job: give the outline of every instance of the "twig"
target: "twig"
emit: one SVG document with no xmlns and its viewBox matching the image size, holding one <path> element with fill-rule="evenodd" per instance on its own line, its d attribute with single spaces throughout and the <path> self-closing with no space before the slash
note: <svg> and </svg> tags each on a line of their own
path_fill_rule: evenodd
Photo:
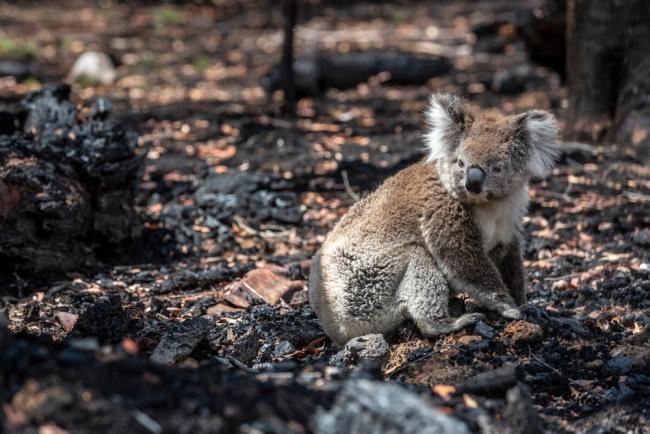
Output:
<svg viewBox="0 0 650 434">
<path fill-rule="evenodd" d="M 233 215 L 233 220 L 240 228 L 250 235 L 259 236 L 263 238 L 277 238 L 286 236 L 292 229 L 285 229 L 281 231 L 276 232 L 270 231 L 260 231 L 248 225 L 241 216 L 237 215 Z"/>
<path fill-rule="evenodd" d="M 346 170 L 342 170 L 341 173 L 345 189 L 348 194 L 354 201 L 358 201 L 359 199 L 359 195 L 355 192 L 352 189 L 349 182 L 348 175 Z"/>
<path fill-rule="evenodd" d="M 551 370 L 556 374 L 561 377 L 565 377 L 565 376 L 562 372 L 555 368 L 550 365 L 542 359 L 537 356 L 531 353 L 531 357 L 538 362 Z M 570 383 L 580 385 L 580 383 L 574 380 L 567 377 L 567 379 Z"/>
<path fill-rule="evenodd" d="M 639 193 L 628 191 L 623 191 L 623 195 L 631 201 L 634 201 L 644 203 L 650 203 L 650 195 L 647 195 Z"/>
<path fill-rule="evenodd" d="M 544 281 L 548 281 L 552 282 L 561 280 L 565 280 L 571 278 L 580 276 L 583 273 L 572 273 L 570 274 L 564 275 L 557 277 L 548 277 L 544 278 Z"/>
</svg>

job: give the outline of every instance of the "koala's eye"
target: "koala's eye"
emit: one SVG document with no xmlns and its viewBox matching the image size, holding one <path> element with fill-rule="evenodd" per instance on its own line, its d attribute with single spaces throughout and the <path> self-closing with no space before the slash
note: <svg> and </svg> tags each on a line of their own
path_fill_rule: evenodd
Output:
<svg viewBox="0 0 650 434">
<path fill-rule="evenodd" d="M 466 164 L 462 161 L 464 160 L 458 159 L 457 161 L 458 167 L 463 168 L 465 165 Z"/>
<path fill-rule="evenodd" d="M 501 173 L 504 169 L 505 168 L 503 163 L 497 163 L 492 169 L 494 173 Z"/>
</svg>

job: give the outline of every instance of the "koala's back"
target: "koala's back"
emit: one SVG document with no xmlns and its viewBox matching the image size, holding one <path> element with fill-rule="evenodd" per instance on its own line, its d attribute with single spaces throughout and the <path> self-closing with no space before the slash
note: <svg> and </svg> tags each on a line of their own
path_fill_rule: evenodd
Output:
<svg viewBox="0 0 650 434">
<path fill-rule="evenodd" d="M 425 162 L 420 162 L 408 167 L 387 180 L 374 192 L 354 205 L 329 234 L 313 261 L 310 279 L 310 300 L 327 333 L 336 340 L 344 341 L 349 336 L 364 334 L 365 327 L 380 332 L 389 332 L 404 314 L 396 309 L 395 293 L 404 275 L 415 246 L 424 246 L 420 228 L 420 218 L 426 208 L 439 201 L 448 200 L 448 196 L 439 182 L 434 166 Z M 328 330 L 328 324 L 334 324 L 346 330 Z M 356 322 L 350 322 L 349 318 L 354 318 Z"/>
</svg>

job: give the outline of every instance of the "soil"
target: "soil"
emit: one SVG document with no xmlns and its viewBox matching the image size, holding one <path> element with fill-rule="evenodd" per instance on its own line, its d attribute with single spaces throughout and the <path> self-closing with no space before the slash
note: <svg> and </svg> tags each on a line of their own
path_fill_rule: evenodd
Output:
<svg viewBox="0 0 650 434">
<path fill-rule="evenodd" d="M 409 324 L 389 339 L 390 351 L 384 364 L 349 369 L 329 366 L 329 360 L 340 349 L 326 338 L 306 300 L 310 258 L 328 231 L 356 200 L 392 173 L 422 157 L 422 109 L 432 88 L 467 95 L 471 102 L 510 113 L 533 108 L 549 109 L 562 118 L 567 97 L 558 72 L 533 64 L 517 27 L 537 2 L 477 1 L 397 2 L 306 2 L 300 13 L 296 44 L 301 56 L 317 51 L 333 55 L 372 48 L 445 55 L 454 67 L 423 85 L 395 85 L 379 76 L 348 90 L 327 89 L 320 95 L 300 100 L 297 119 L 282 116 L 280 93 L 265 94 L 263 80 L 280 58 L 281 14 L 272 2 L 253 0 L 221 5 L 130 2 L 1 4 L 2 36 L 33 43 L 39 71 L 29 79 L 0 77 L 0 120 L 17 115 L 9 109 L 41 84 L 62 80 L 81 51 L 102 50 L 118 61 L 118 80 L 112 85 L 73 83 L 72 98 L 77 107 L 102 95 L 113 101 L 113 122 L 140 135 L 135 153 L 144 159 L 144 169 L 133 200 L 142 231 L 129 248 L 94 257 L 91 266 L 68 269 L 55 278 L 23 268 L 3 273 L 0 307 L 6 326 L 0 325 L 0 418 L 7 432 L 244 432 L 303 433 L 320 431 L 315 414 L 333 407 L 345 384 L 356 378 L 382 379 L 418 394 L 436 409 L 463 421 L 472 432 L 647 433 L 650 425 L 650 172 L 623 148 L 566 143 L 558 166 L 548 179 L 531 184 L 531 208 L 524 224 L 528 296 L 525 321 L 509 322 L 489 312 L 484 324 L 437 339 L 423 339 Z"/>
</svg>

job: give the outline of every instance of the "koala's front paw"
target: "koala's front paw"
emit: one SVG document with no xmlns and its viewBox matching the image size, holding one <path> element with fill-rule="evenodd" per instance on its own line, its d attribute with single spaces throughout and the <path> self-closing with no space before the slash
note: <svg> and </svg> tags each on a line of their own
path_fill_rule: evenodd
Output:
<svg viewBox="0 0 650 434">
<path fill-rule="evenodd" d="M 523 314 L 522 313 L 519 309 L 515 308 L 509 308 L 500 313 L 504 318 L 514 320 L 518 320 L 523 318 Z"/>
<path fill-rule="evenodd" d="M 517 308 L 511 305 L 503 303 L 497 306 L 496 311 L 503 317 L 507 319 L 514 320 L 518 320 L 523 318 L 523 313 Z"/>
<path fill-rule="evenodd" d="M 456 325 L 460 328 L 464 328 L 471 325 L 474 325 L 480 321 L 485 319 L 485 315 L 477 312 L 478 313 L 468 313 L 461 316 L 455 321 Z"/>
</svg>

